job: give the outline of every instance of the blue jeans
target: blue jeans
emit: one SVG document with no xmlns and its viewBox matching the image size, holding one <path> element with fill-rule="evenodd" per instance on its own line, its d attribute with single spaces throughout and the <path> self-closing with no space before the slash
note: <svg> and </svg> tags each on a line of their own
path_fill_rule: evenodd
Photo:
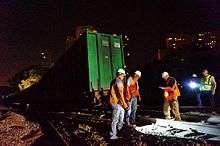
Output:
<svg viewBox="0 0 220 146">
<path fill-rule="evenodd" d="M 130 102 L 129 105 L 129 109 L 130 110 L 126 111 L 126 123 L 129 124 L 131 123 L 129 122 L 134 123 L 136 118 L 137 104 L 137 97 L 132 97 Z"/>
<path fill-rule="evenodd" d="M 207 104 L 209 101 L 210 103 L 210 105 L 213 110 L 215 106 L 214 96 L 212 95 L 212 91 L 202 91 L 198 94 L 197 99 L 199 107 L 200 106 Z"/>
<path fill-rule="evenodd" d="M 111 129 L 110 134 L 111 138 L 113 138 L 117 136 L 117 130 L 121 130 L 123 126 L 124 115 L 125 111 L 121 105 L 119 104 L 112 104 L 111 107 L 112 105 L 112 110 L 113 110 L 112 114 L 112 118 Z"/>
</svg>

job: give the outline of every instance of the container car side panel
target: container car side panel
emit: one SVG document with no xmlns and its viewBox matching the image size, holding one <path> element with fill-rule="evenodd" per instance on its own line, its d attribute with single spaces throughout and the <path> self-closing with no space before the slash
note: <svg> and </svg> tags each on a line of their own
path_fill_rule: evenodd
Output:
<svg viewBox="0 0 220 146">
<path fill-rule="evenodd" d="M 121 41 L 121 37 L 117 36 L 113 36 L 112 38 L 111 36 L 111 50 L 112 66 L 113 76 L 114 76 L 116 72 L 119 68 L 123 68 L 124 64 L 124 62 L 123 58 L 124 58 L 123 54 L 123 50 L 122 46 L 123 48 Z"/>
<path fill-rule="evenodd" d="M 96 90 L 98 90 L 99 86 L 99 71 L 98 60 L 97 43 L 97 39 L 96 34 L 92 33 L 88 33 L 87 36 L 87 46 L 88 56 L 89 78 L 89 86 L 91 90 L 92 88 Z"/>
<path fill-rule="evenodd" d="M 108 35 L 98 34 L 98 40 L 99 38 L 98 42 L 99 48 L 98 50 L 99 56 L 100 75 L 100 87 L 104 89 L 109 89 L 109 84 L 112 79 L 111 61 L 110 58 L 111 60 L 110 53 L 110 37 Z"/>
</svg>

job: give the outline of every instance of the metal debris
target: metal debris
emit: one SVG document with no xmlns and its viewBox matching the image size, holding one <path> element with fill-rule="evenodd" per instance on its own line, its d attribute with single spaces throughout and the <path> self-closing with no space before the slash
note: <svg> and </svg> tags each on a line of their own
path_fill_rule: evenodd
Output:
<svg viewBox="0 0 220 146">
<path fill-rule="evenodd" d="M 140 127 L 136 127 L 136 129 L 137 131 L 146 135 L 151 135 L 163 137 L 172 138 L 184 139 L 190 141 L 192 141 L 191 140 L 203 145 L 207 143 L 217 143 L 220 141 L 219 136 L 220 138 L 220 127 L 217 125 L 209 125 L 205 123 L 198 123 L 188 122 L 176 121 L 160 119 L 156 119 L 156 123 L 154 124 L 144 126 Z"/>
</svg>

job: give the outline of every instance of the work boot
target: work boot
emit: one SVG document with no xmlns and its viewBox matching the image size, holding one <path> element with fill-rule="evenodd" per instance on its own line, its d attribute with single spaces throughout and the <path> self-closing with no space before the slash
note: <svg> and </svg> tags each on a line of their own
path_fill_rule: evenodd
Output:
<svg viewBox="0 0 220 146">
<path fill-rule="evenodd" d="M 171 120 L 173 118 L 169 117 L 165 117 L 166 120 Z"/>
<path fill-rule="evenodd" d="M 181 121 L 181 117 L 180 116 L 176 116 L 178 117 L 175 117 L 175 121 Z"/>
<path fill-rule="evenodd" d="M 135 124 L 135 126 L 132 124 L 128 124 L 130 125 L 125 125 L 129 128 L 133 128 L 137 126 Z"/>
<path fill-rule="evenodd" d="M 132 121 L 131 124 L 133 129 L 134 128 L 136 127 L 136 121 Z"/>
<path fill-rule="evenodd" d="M 216 115 L 218 114 L 214 111 L 212 111 L 212 115 Z"/>
<path fill-rule="evenodd" d="M 111 135 L 110 140 L 116 140 L 120 138 L 117 136 L 112 136 Z"/>
</svg>

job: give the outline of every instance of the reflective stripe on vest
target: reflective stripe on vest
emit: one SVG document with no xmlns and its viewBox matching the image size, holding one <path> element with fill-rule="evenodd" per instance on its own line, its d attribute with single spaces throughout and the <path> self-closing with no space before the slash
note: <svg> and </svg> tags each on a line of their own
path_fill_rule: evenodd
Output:
<svg viewBox="0 0 220 146">
<path fill-rule="evenodd" d="M 200 86 L 201 91 L 211 91 L 212 87 L 211 80 L 212 76 L 210 75 L 206 76 L 208 77 L 203 77 L 201 80 L 201 88 Z"/>
</svg>

